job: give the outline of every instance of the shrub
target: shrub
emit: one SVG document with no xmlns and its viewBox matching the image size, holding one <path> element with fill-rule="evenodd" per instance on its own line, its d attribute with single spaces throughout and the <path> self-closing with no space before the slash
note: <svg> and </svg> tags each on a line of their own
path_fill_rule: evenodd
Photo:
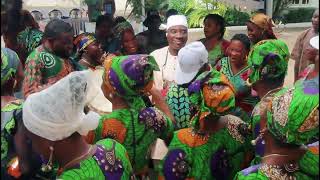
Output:
<svg viewBox="0 0 320 180">
<path fill-rule="evenodd" d="M 227 8 L 227 6 L 223 3 L 215 1 L 211 1 L 203 0 L 201 1 L 193 0 L 191 1 L 190 1 L 185 12 L 187 15 L 189 26 L 195 28 L 202 27 L 203 25 L 204 18 L 209 14 L 218 14 L 222 16 L 224 16 L 226 12 Z"/>
<path fill-rule="evenodd" d="M 293 23 L 306 22 L 310 22 L 315 8 L 291 8 L 293 9 L 289 9 L 288 13 L 284 14 L 283 17 L 285 23 Z"/>
<path fill-rule="evenodd" d="M 245 25 L 245 24 L 250 18 L 250 14 L 247 12 L 242 12 L 239 8 L 239 10 L 235 7 L 228 7 L 227 11 L 226 12 L 224 17 L 228 26 L 240 26 Z"/>
<path fill-rule="evenodd" d="M 187 9 L 188 4 L 190 4 L 192 0 L 171 0 L 167 1 L 169 2 L 169 9 L 173 9 L 177 10 L 180 14 L 185 14 L 185 13 Z"/>
</svg>

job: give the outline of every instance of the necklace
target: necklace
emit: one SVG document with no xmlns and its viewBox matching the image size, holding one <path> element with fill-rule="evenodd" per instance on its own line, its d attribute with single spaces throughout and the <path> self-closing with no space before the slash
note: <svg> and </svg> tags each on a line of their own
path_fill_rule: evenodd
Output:
<svg viewBox="0 0 320 180">
<path fill-rule="evenodd" d="M 292 173 L 295 171 L 289 172 L 285 169 L 285 170 L 281 167 L 277 165 L 274 165 L 264 164 L 258 169 L 271 180 L 296 180 L 296 177 L 290 173 Z M 295 172 L 297 170 L 296 168 Z"/>
<path fill-rule="evenodd" d="M 264 159 L 270 157 L 276 156 L 281 157 L 287 157 L 290 155 L 282 154 L 268 154 L 270 155 L 263 156 L 262 159 Z"/>
<path fill-rule="evenodd" d="M 261 101 L 269 95 L 270 95 L 281 89 L 282 89 L 282 87 L 278 87 L 280 88 L 273 89 L 267 92 L 261 99 Z"/>
<path fill-rule="evenodd" d="M 61 175 L 65 168 L 71 164 L 73 164 L 73 163 L 78 161 L 85 157 L 89 154 L 90 154 L 92 149 L 94 146 L 92 145 L 90 145 L 90 147 L 87 152 L 70 161 L 61 168 L 59 168 L 58 173 L 58 175 Z"/>
</svg>

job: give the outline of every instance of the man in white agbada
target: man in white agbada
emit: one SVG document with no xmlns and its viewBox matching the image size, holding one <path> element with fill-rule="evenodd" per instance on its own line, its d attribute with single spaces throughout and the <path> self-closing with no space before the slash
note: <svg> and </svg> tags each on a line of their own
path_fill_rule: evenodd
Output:
<svg viewBox="0 0 320 180">
<path fill-rule="evenodd" d="M 159 65 L 160 71 L 155 71 L 154 76 L 155 88 L 161 91 L 164 97 L 168 89 L 170 83 L 175 81 L 175 73 L 178 60 L 177 61 L 177 56 L 180 49 L 185 46 L 188 39 L 188 25 L 186 17 L 182 15 L 173 15 L 168 18 L 167 23 L 167 38 L 169 46 L 156 50 L 150 54 L 154 56 L 157 63 Z"/>
</svg>

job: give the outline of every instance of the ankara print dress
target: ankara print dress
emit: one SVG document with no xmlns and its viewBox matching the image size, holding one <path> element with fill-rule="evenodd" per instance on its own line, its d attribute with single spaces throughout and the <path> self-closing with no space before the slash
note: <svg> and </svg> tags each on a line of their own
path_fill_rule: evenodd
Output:
<svg viewBox="0 0 320 180">
<path fill-rule="evenodd" d="M 128 152 L 130 160 L 132 164 L 135 174 L 138 175 L 146 174 L 148 171 L 148 165 L 150 158 L 151 148 L 156 139 L 160 138 L 164 140 L 168 140 L 172 136 L 173 130 L 173 126 L 171 120 L 165 116 L 156 108 L 151 107 L 147 107 L 139 111 L 131 109 L 124 109 L 116 110 L 109 114 L 102 116 L 98 127 L 95 131 L 90 133 L 88 141 L 93 142 L 99 140 L 99 139 L 110 138 L 114 139 L 120 143 L 124 145 Z"/>
<path fill-rule="evenodd" d="M 22 109 L 22 100 L 16 100 L 9 103 L 2 108 L 1 109 L 1 179 L 8 174 L 7 173 L 7 166 L 10 161 L 15 157 L 14 142 L 14 135 L 17 129 L 17 121 L 14 117 L 14 112 Z"/>
<path fill-rule="evenodd" d="M 249 75 L 249 70 L 250 68 L 248 66 L 244 68 L 237 73 L 235 74 L 233 73 L 231 63 L 229 58 L 225 57 L 220 60 L 216 65 L 216 69 L 228 77 L 228 78 L 234 87 L 236 91 L 236 107 L 233 111 L 232 114 L 239 117 L 246 122 L 250 122 L 250 116 L 255 105 L 259 102 L 259 98 L 257 97 L 253 97 L 251 94 L 251 87 L 249 87 L 246 83 L 246 81 Z"/>
<path fill-rule="evenodd" d="M 319 179 L 319 142 L 317 142 L 312 144 L 308 145 L 308 151 L 304 155 L 299 161 L 297 165 L 298 168 L 290 168 L 290 165 L 282 166 L 275 166 L 271 165 L 263 164 L 254 165 L 239 172 L 235 176 L 234 180 L 285 180 L 289 179 L 298 180 L 312 180 Z"/>
<path fill-rule="evenodd" d="M 90 157 L 82 161 L 76 166 L 63 172 L 56 179 L 69 180 L 87 180 L 91 179 L 98 180 L 127 180 L 134 179 L 132 169 L 127 153 L 126 149 L 119 143 L 111 139 L 105 139 L 97 142 L 97 148 L 95 153 Z"/>
<path fill-rule="evenodd" d="M 177 179 L 192 179 L 196 180 L 201 179 L 232 179 L 236 172 L 237 172 L 243 168 L 242 166 L 244 161 L 244 152 L 248 144 L 244 137 L 238 132 L 238 127 L 245 123 L 237 117 L 231 115 L 227 115 L 227 126 L 210 135 L 198 134 L 193 128 L 186 128 L 175 132 L 169 147 L 169 151 L 166 156 L 162 161 L 159 167 L 157 168 L 159 172 L 159 179 L 173 180 Z"/>
</svg>

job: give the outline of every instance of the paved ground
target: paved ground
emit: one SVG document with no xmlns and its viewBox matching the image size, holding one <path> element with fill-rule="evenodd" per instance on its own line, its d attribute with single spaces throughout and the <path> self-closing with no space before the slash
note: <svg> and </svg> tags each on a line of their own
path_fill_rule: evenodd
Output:
<svg viewBox="0 0 320 180">
<path fill-rule="evenodd" d="M 290 52 L 291 52 L 297 38 L 299 34 L 307 28 L 291 28 L 289 29 L 285 29 L 281 32 L 277 33 L 277 35 L 278 37 L 286 42 L 289 48 Z M 289 85 L 293 84 L 294 80 L 294 61 L 290 59 L 288 68 L 288 72 L 287 76 L 285 80 L 285 85 Z M 201 32 L 190 32 L 188 42 L 190 42 L 203 38 L 203 33 Z M 226 32 L 226 39 L 230 39 L 234 34 L 239 33 L 247 33 L 246 30 L 242 30 L 234 31 L 231 30 Z"/>
</svg>

